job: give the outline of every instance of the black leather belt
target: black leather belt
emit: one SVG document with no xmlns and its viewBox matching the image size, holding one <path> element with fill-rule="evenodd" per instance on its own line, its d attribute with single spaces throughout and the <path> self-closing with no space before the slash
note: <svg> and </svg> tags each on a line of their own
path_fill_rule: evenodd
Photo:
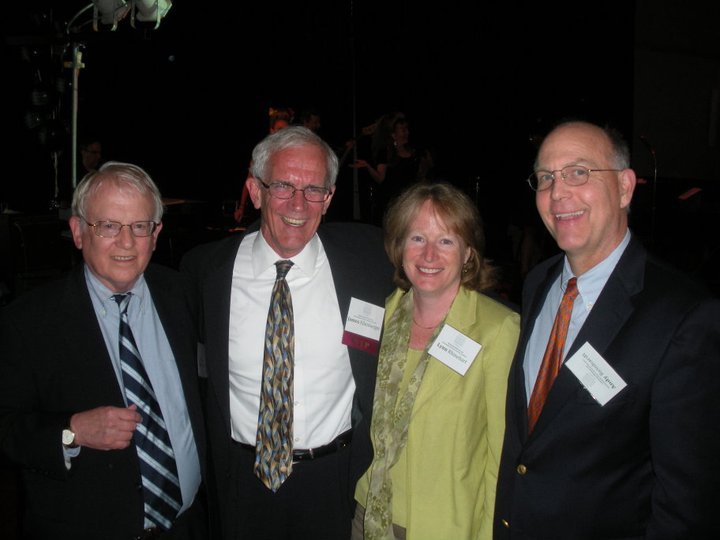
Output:
<svg viewBox="0 0 720 540">
<path fill-rule="evenodd" d="M 351 443 L 352 437 L 352 430 L 348 430 L 329 443 L 319 447 L 308 449 L 297 449 L 293 451 L 293 463 L 317 459 L 335 452 L 346 447 Z M 243 443 L 236 443 L 242 448 L 254 454 L 256 450 L 255 446 Z"/>
</svg>

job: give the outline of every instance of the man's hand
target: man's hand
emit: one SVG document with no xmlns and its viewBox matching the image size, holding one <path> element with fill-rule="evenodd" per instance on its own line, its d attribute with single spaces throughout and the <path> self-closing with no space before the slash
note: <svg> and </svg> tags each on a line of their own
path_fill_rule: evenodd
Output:
<svg viewBox="0 0 720 540">
<path fill-rule="evenodd" d="M 126 408 L 106 406 L 74 414 L 70 420 L 70 428 L 75 434 L 75 441 L 78 445 L 100 450 L 106 450 L 123 449 L 128 447 L 138 423 L 142 422 L 142 417 L 137 411 L 136 404 Z"/>
</svg>

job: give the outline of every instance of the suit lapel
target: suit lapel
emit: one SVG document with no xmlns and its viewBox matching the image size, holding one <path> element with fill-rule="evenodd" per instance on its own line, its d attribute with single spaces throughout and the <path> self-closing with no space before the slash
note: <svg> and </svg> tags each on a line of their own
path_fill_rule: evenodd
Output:
<svg viewBox="0 0 720 540">
<path fill-rule="evenodd" d="M 119 385 L 107 347 L 85 282 L 84 265 L 78 265 L 68 277 L 60 302 L 53 317 L 57 322 L 57 335 L 61 342 L 57 345 L 60 350 L 70 351 L 68 371 L 88 381 L 87 392 L 96 395 L 95 401 L 119 407 L 125 406 L 122 390 Z M 112 389 L 112 395 L 108 394 L 108 389 Z"/>
<path fill-rule="evenodd" d="M 207 330 L 205 338 L 205 359 L 214 361 L 215 365 L 208 362 L 207 369 L 211 386 L 217 389 L 217 396 L 224 419 L 227 433 L 230 433 L 229 384 L 229 370 L 228 366 L 229 348 L 229 323 L 232 280 L 232 276 L 236 254 L 243 237 L 229 239 L 218 255 L 217 264 L 211 268 L 205 277 L 203 285 L 203 296 L 204 300 L 203 313 L 205 319 L 204 326 Z"/>
<path fill-rule="evenodd" d="M 570 358 L 583 344 L 588 343 L 603 357 L 605 352 L 634 310 L 632 296 L 642 290 L 642 279 L 645 262 L 645 252 L 639 243 L 633 239 L 626 249 L 611 275 L 567 354 L 566 358 Z M 557 415 L 564 406 L 575 397 L 582 386 L 573 373 L 564 366 L 560 371 L 551 389 L 532 436 L 537 436 Z"/>
<path fill-rule="evenodd" d="M 333 242 L 331 237 L 322 233 L 323 229 L 321 227 L 318 233 L 327 256 L 330 265 L 330 269 L 334 284 L 343 326 L 346 321 L 353 289 L 354 273 L 351 261 L 353 260 L 348 256 L 343 256 L 339 247 Z"/>
<path fill-rule="evenodd" d="M 203 419 L 201 415 L 200 399 L 197 381 L 197 363 L 193 348 L 196 344 L 193 331 L 189 326 L 190 317 L 186 313 L 184 292 L 166 282 L 156 282 L 156 274 L 151 265 L 145 272 L 146 282 L 150 291 L 153 303 L 166 335 L 178 370 L 195 440 L 202 458 L 204 449 L 200 443 L 204 438 Z"/>
<path fill-rule="evenodd" d="M 446 384 L 462 376 L 440 361 L 431 356 L 413 407 L 416 411 Z M 477 302 L 477 296 L 461 286 L 445 322 L 464 335 L 468 336 L 473 333 L 469 330 L 476 324 Z"/>
<path fill-rule="evenodd" d="M 509 398 L 512 402 L 513 408 L 515 414 L 514 423 L 517 427 L 519 440 L 526 440 L 528 421 L 527 414 L 527 393 L 525 385 L 524 364 L 525 352 L 537 318 L 543 306 L 550 287 L 554 283 L 562 269 L 563 259 L 561 255 L 555 262 L 549 264 L 545 273 L 538 277 L 536 286 L 529 282 L 522 303 L 528 307 L 523 309 L 521 331 L 519 342 L 513 362 L 509 384 Z M 537 291 L 531 297 L 527 294 L 532 290 Z"/>
<path fill-rule="evenodd" d="M 179 345 L 188 339 L 187 330 L 187 322 L 176 308 L 182 306 L 183 299 L 174 296 L 183 292 L 169 288 L 169 283 L 157 283 L 151 266 L 145 272 L 146 282 L 150 291 L 153 303 L 164 329 L 180 372 L 181 378 L 185 379 L 188 374 L 181 369 L 194 364 L 193 360 L 188 354 L 188 349 Z"/>
</svg>

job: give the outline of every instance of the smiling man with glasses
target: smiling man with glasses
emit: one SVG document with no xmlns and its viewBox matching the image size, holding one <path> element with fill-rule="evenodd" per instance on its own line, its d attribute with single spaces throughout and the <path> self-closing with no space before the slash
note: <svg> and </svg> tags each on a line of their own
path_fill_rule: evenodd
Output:
<svg viewBox="0 0 720 540">
<path fill-rule="evenodd" d="M 563 253 L 537 265 L 526 277 L 522 299 L 522 328 L 508 383 L 506 428 L 497 489 L 494 529 L 494 539 L 574 540 L 594 538 L 695 539 L 720 537 L 717 509 L 720 439 L 716 435 L 720 418 L 720 303 L 699 284 L 652 257 L 628 227 L 628 212 L 636 182 L 627 145 L 617 131 L 578 121 L 561 123 L 548 134 L 539 148 L 534 171 L 528 179 L 541 218 Z"/>
<path fill-rule="evenodd" d="M 585 184 L 588 180 L 591 172 L 620 172 L 622 169 L 592 169 L 579 165 L 571 165 L 555 171 L 538 170 L 529 175 L 528 182 L 531 188 L 535 191 L 543 191 L 552 187 L 553 183 L 561 179 L 567 184 L 573 186 L 579 186 Z M 558 176 L 554 173 L 560 173 Z"/>
<path fill-rule="evenodd" d="M 84 264 L 76 265 L 65 279 L 28 293 L 3 311 L 0 336 L 4 351 L 0 358 L 0 448 L 23 467 L 25 486 L 25 532 L 28 538 L 59 538 L 123 540 L 131 538 L 207 538 L 207 517 L 200 473 L 205 463 L 204 434 L 197 374 L 195 328 L 186 298 L 186 288 L 178 271 L 149 263 L 162 227 L 163 204 L 155 183 L 143 169 L 129 163 L 109 162 L 87 175 L 75 190 L 69 224 L 75 246 L 82 251 Z"/>
<path fill-rule="evenodd" d="M 208 376 L 208 432 L 213 450 L 217 508 L 214 516 L 220 527 L 213 537 L 225 540 L 242 538 L 339 540 L 350 537 L 354 487 L 373 457 L 369 433 L 378 351 L 368 342 L 348 340 L 347 322 L 355 316 L 366 317 L 352 308 L 351 300 L 370 310 L 376 306 L 378 331 L 382 323 L 381 307 L 392 288 L 392 268 L 384 252 L 380 228 L 356 223 L 321 223 L 334 195 L 339 161 L 330 147 L 311 130 L 293 125 L 266 137 L 253 149 L 251 174 L 246 183 L 252 202 L 262 218 L 243 235 L 193 249 L 180 264 L 197 286 L 197 298 Z M 283 315 L 284 326 L 271 325 L 275 312 Z M 277 408 L 285 412 L 280 420 L 266 421 Z M 275 399 L 276 408 L 265 406 L 270 395 Z M 275 354 L 279 340 L 284 348 Z M 282 441 L 279 449 L 269 442 Z"/>
<path fill-rule="evenodd" d="M 123 224 L 119 222 L 111 221 L 99 221 L 94 223 L 90 223 L 85 219 L 86 225 L 92 227 L 97 236 L 105 238 L 113 238 L 119 235 L 124 227 L 128 227 L 134 236 L 140 238 L 151 236 L 160 223 L 152 221 L 139 221 L 128 224 Z"/>
</svg>

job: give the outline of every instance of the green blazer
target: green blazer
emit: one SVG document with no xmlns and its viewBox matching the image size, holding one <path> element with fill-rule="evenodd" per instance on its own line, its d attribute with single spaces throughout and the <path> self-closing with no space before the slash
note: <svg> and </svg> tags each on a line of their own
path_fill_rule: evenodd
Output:
<svg viewBox="0 0 720 540">
<path fill-rule="evenodd" d="M 431 356 L 415 401 L 405 450 L 408 482 L 406 492 L 407 540 L 436 540 L 491 539 L 496 483 L 505 427 L 505 402 L 508 373 L 519 335 L 519 315 L 508 308 L 484 295 L 461 287 L 445 322 L 483 346 L 464 377 Z M 405 291 L 397 290 L 387 299 L 385 321 L 389 320 Z M 368 472 L 360 487 L 366 493 Z"/>
</svg>

